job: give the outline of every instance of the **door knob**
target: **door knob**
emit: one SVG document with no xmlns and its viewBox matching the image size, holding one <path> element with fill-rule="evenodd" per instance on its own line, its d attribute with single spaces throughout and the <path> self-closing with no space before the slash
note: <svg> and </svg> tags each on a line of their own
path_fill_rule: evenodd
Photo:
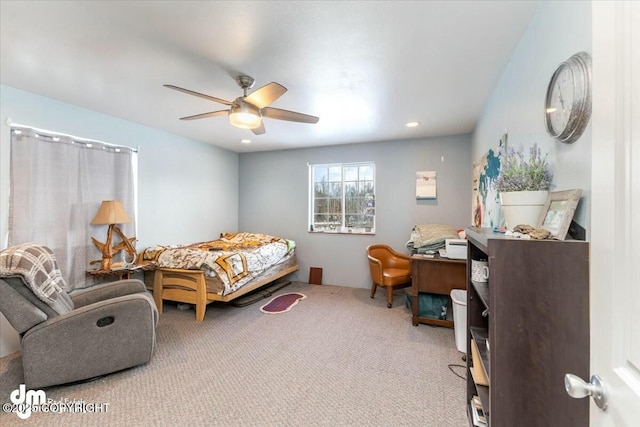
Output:
<svg viewBox="0 0 640 427">
<path fill-rule="evenodd" d="M 604 385 L 601 379 L 598 375 L 593 375 L 591 378 L 590 383 L 587 383 L 579 377 L 572 374 L 565 374 L 565 389 L 568 395 L 574 398 L 580 399 L 589 396 L 593 397 L 596 404 L 601 410 L 606 410 L 607 406 L 607 400 L 605 394 Z"/>
</svg>

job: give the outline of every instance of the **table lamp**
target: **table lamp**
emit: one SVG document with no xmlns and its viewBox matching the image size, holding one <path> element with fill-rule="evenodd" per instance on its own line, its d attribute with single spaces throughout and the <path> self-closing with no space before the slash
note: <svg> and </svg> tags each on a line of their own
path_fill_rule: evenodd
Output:
<svg viewBox="0 0 640 427">
<path fill-rule="evenodd" d="M 113 256 L 121 250 L 124 250 L 131 255 L 134 263 L 137 254 L 133 244 L 135 237 L 127 238 L 117 225 L 133 222 L 127 214 L 121 201 L 117 200 L 104 200 L 101 204 L 95 217 L 90 224 L 95 225 L 109 225 L 107 237 L 104 244 L 92 237 L 92 241 L 102 253 L 101 270 L 111 270 L 113 262 Z M 122 241 L 114 246 L 112 245 L 114 232 L 119 235 Z"/>
</svg>

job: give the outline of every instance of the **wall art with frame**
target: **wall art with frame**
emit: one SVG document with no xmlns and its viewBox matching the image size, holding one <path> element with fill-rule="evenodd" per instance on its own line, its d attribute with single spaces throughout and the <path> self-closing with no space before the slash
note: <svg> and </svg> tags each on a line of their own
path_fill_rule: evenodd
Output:
<svg viewBox="0 0 640 427">
<path fill-rule="evenodd" d="M 420 200 L 425 199 L 435 199 L 437 195 L 437 188 L 436 171 L 417 171 L 416 174 L 416 199 Z"/>
</svg>

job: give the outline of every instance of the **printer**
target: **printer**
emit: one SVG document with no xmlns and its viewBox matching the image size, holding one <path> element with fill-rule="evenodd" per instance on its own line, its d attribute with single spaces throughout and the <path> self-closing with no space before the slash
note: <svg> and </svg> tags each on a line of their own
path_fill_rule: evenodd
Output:
<svg viewBox="0 0 640 427">
<path fill-rule="evenodd" d="M 467 259 L 467 239 L 445 239 L 445 245 L 446 257 L 452 259 Z"/>
</svg>

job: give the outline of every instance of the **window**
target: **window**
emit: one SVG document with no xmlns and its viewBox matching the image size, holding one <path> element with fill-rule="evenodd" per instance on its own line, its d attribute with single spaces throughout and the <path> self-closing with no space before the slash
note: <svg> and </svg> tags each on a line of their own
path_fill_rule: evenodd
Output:
<svg viewBox="0 0 640 427">
<path fill-rule="evenodd" d="M 375 233 L 375 163 L 371 162 L 361 163 L 327 164 L 310 165 L 310 191 L 309 230 L 315 232 Z"/>
</svg>

